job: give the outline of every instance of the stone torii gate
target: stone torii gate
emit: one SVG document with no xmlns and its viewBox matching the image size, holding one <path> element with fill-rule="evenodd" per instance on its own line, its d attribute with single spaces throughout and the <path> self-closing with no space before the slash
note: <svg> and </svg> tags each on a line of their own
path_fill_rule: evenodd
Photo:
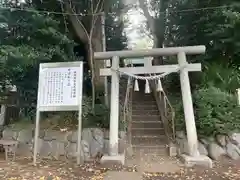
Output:
<svg viewBox="0 0 240 180">
<path fill-rule="evenodd" d="M 109 155 L 103 156 L 102 161 L 119 161 L 124 164 L 124 155 L 119 155 L 118 150 L 118 141 L 119 119 L 119 75 L 116 70 L 130 74 L 148 74 L 172 72 L 175 69 L 180 68 L 180 77 L 182 97 L 184 109 L 185 120 L 187 135 L 189 150 L 189 155 L 183 155 L 182 157 L 186 165 L 203 164 L 212 167 L 212 163 L 211 159 L 206 156 L 200 155 L 198 149 L 198 141 L 196 128 L 194 114 L 191 92 L 190 85 L 189 76 L 188 72 L 192 72 L 201 71 L 201 63 L 190 64 L 187 62 L 186 55 L 204 54 L 206 50 L 205 46 L 189 46 L 187 47 L 181 47 L 159 48 L 153 49 L 139 50 L 99 52 L 94 53 L 95 60 L 101 60 L 112 59 L 112 67 L 110 68 L 100 69 L 100 76 L 111 76 L 111 95 L 110 116 Z M 145 57 L 168 56 L 173 56 L 177 56 L 178 64 L 174 65 L 161 65 L 157 66 L 135 67 L 129 67 L 119 68 L 119 58 L 134 58 Z"/>
</svg>

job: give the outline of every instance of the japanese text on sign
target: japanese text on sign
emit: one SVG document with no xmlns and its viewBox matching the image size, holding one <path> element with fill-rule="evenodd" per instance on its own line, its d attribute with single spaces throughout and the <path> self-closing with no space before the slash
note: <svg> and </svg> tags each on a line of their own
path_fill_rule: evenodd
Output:
<svg viewBox="0 0 240 180">
<path fill-rule="evenodd" d="M 42 73 L 41 82 L 42 80 L 42 87 L 40 87 L 40 106 L 62 106 L 60 105 L 69 106 L 67 105 L 72 106 L 78 105 L 79 101 L 78 102 L 79 98 L 77 95 L 79 91 L 79 77 L 80 71 L 79 67 L 63 67 L 59 68 L 46 68 Z"/>
</svg>

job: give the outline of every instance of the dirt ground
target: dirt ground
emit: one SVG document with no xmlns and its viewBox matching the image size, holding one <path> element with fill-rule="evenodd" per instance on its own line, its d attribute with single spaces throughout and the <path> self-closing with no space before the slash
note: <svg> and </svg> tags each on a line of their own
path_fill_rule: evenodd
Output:
<svg viewBox="0 0 240 180">
<path fill-rule="evenodd" d="M 226 158 L 223 158 L 222 160 L 218 162 L 214 162 L 214 168 L 210 169 L 205 168 L 201 167 L 197 167 L 185 169 L 183 169 L 179 172 L 175 173 L 161 174 L 151 174 L 145 173 L 145 177 L 144 180 L 195 180 L 240 180 L 240 161 L 233 161 Z"/>
<path fill-rule="evenodd" d="M 108 165 L 103 166 L 98 163 L 87 163 L 81 166 L 77 166 L 73 162 L 62 160 L 63 161 L 46 160 L 42 160 L 36 167 L 32 165 L 32 160 L 28 158 L 17 158 L 15 162 L 6 162 L 1 154 L 0 159 L 0 179 L 3 180 L 68 180 L 103 180 L 104 175 L 108 171 L 128 171 L 132 172 L 137 170 L 136 169 L 127 167 Z M 240 161 L 231 161 L 227 159 L 222 159 L 221 162 L 216 162 L 214 169 L 206 169 L 197 167 L 190 169 L 183 169 L 179 172 L 175 173 L 164 173 L 160 174 L 154 173 L 144 173 L 144 177 L 143 180 L 171 180 L 176 179 L 181 180 L 240 180 Z"/>
</svg>

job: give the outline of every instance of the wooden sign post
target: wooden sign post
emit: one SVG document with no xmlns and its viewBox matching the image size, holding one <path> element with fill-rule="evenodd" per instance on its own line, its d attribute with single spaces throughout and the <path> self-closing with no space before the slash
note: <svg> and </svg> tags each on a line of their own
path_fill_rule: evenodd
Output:
<svg viewBox="0 0 240 180">
<path fill-rule="evenodd" d="M 77 153 L 77 164 L 80 164 L 81 158 L 81 142 L 82 120 L 82 106 L 83 72 L 83 62 L 79 61 L 80 62 L 70 62 L 52 63 L 48 63 L 40 64 L 39 71 L 39 75 L 38 94 L 37 103 L 36 122 L 34 144 L 34 153 L 33 162 L 35 166 L 36 164 L 38 149 L 39 125 L 40 117 L 40 113 L 47 111 L 79 111 L 78 120 L 78 130 Z"/>
</svg>

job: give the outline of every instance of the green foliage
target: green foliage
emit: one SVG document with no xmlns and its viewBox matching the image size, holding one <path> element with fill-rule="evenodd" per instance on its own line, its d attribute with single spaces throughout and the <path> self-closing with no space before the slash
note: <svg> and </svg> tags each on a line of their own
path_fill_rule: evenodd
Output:
<svg viewBox="0 0 240 180">
<path fill-rule="evenodd" d="M 198 45 L 206 45 L 207 49 L 207 53 L 202 57 L 198 58 L 199 61 L 208 60 L 208 62 L 220 62 L 226 64 L 239 65 L 240 63 L 239 59 L 240 55 L 239 51 L 240 47 L 240 38 L 239 34 L 240 26 L 240 6 L 239 2 L 233 0 L 227 1 L 229 2 L 211 0 L 209 1 L 195 1 L 183 0 L 179 1 L 169 0 L 169 14 L 167 14 L 166 19 L 168 19 L 167 24 L 166 39 L 165 43 L 168 46 L 175 46 Z M 222 6 L 219 8 L 215 7 Z"/>
<path fill-rule="evenodd" d="M 83 126 L 86 127 L 95 127 L 108 128 L 109 126 L 109 109 L 103 104 L 101 104 L 101 102 L 95 104 L 95 107 L 93 111 L 92 106 L 92 99 L 93 98 L 84 96 L 83 99 Z"/>
<path fill-rule="evenodd" d="M 104 128 L 109 128 L 109 110 L 105 105 L 101 104 L 97 104 L 96 103 L 94 111 L 92 108 L 92 98 L 85 95 L 83 96 L 82 107 L 82 127 L 85 128 L 97 127 Z M 54 129 L 56 130 L 68 128 L 66 129 L 77 129 L 78 125 L 78 112 L 74 111 L 68 111 L 66 112 L 43 112 L 41 116 L 40 126 L 44 129 Z M 32 124 L 26 116 L 24 116 L 20 118 L 22 119 L 15 120 L 12 122 L 13 126 L 23 127 Z"/>
<path fill-rule="evenodd" d="M 200 136 L 213 136 L 219 133 L 227 133 L 233 130 L 240 129 L 240 123 L 239 108 L 237 105 L 236 97 L 233 95 L 239 86 L 240 78 L 240 70 L 239 72 L 240 58 L 240 5 L 239 1 L 233 0 L 226 1 L 206 0 L 197 1 L 187 0 L 167 0 L 154 2 L 157 4 L 165 3 L 166 10 L 161 10 L 157 5 L 155 10 L 157 13 L 162 12 L 168 12 L 163 15 L 156 18 L 160 20 L 165 16 L 164 46 L 181 46 L 206 45 L 206 54 L 199 56 L 188 56 L 188 62 L 201 62 L 203 67 L 203 72 L 199 73 L 195 72 L 190 74 L 190 78 L 192 86 L 195 112 L 197 129 Z M 181 97 L 174 98 L 179 90 L 179 79 L 178 75 L 172 75 L 166 78 L 167 90 L 174 97 L 172 101 L 176 110 L 177 120 L 177 128 L 185 129 L 184 116 Z M 156 36 L 160 38 L 163 32 L 156 30 Z M 156 24 L 159 30 L 163 26 L 164 22 Z M 172 59 L 168 58 L 168 62 Z"/>
<path fill-rule="evenodd" d="M 108 14 L 106 13 L 105 29 L 106 35 L 106 47 L 107 51 L 111 51 L 122 50 L 126 48 L 127 44 L 127 38 L 123 31 L 124 30 L 124 26 L 123 21 L 121 17 L 121 10 L 123 9 L 123 5 L 121 1 L 116 1 L 118 2 L 112 2 L 111 7 L 109 10 L 109 12 L 115 12 L 115 14 Z"/>
<path fill-rule="evenodd" d="M 198 79 L 202 80 L 199 82 L 201 88 L 202 87 L 209 87 L 213 86 L 218 88 L 224 91 L 228 92 L 235 93 L 237 88 L 239 88 L 240 76 L 240 70 L 237 68 L 231 67 L 227 67 L 221 64 L 214 63 L 211 64 L 207 64 L 204 69 L 202 73 L 201 71 L 201 78 Z"/>
<path fill-rule="evenodd" d="M 109 127 L 109 110 L 105 105 L 101 104 L 96 104 L 93 112 L 89 113 L 86 119 L 87 121 L 85 126 L 96 127 L 96 126 L 99 127 L 108 129 Z"/>
<path fill-rule="evenodd" d="M 59 31 L 59 22 L 55 20 L 49 15 L 40 14 L 36 12 L 29 12 L 16 10 L 4 9 L 0 12 L 0 34 L 1 41 L 0 39 L 0 70 L 1 76 L 0 83 L 3 87 L 9 83 L 16 86 L 18 90 L 19 104 L 20 104 L 26 107 L 32 106 L 36 103 L 38 80 L 38 73 L 39 63 L 48 62 L 52 62 L 71 61 L 75 60 L 72 49 L 73 49 L 74 42 Z"/>
<path fill-rule="evenodd" d="M 207 88 L 202 88 L 194 92 L 193 97 L 194 106 L 195 114 L 195 120 L 197 129 L 199 136 L 206 137 L 210 136 L 214 136 L 218 134 L 227 134 L 233 131 L 240 131 L 240 108 L 237 103 L 237 99 L 235 95 L 225 92 L 217 88 L 213 87 Z M 178 102 L 175 108 L 177 116 L 177 124 L 179 129 L 185 129 L 184 119 L 183 112 L 182 104 Z M 180 102 L 182 101 L 177 101 Z"/>
<path fill-rule="evenodd" d="M 0 92 L 4 91 L 6 86 L 10 84 L 17 86 L 17 90 L 18 104 L 25 116 L 31 114 L 31 120 L 35 117 L 35 110 L 37 94 L 38 78 L 38 73 L 39 63 L 69 61 L 77 61 L 73 53 L 74 41 L 69 37 L 75 37 L 76 33 L 70 24 L 67 16 L 56 14 L 49 14 L 37 12 L 37 10 L 46 11 L 68 11 L 65 9 L 61 9 L 61 4 L 57 1 L 51 1 L 43 3 L 39 1 L 31 1 L 31 3 L 27 3 L 21 6 L 24 10 L 6 9 L 2 9 L 0 13 Z M 83 126 L 87 127 L 98 125 L 102 127 L 108 127 L 109 110 L 102 104 L 103 100 L 101 92 L 97 94 L 96 106 L 93 112 L 91 105 L 91 97 L 83 96 Z M 106 26 L 107 50 L 122 50 L 125 46 L 126 38 L 123 33 L 123 25 L 118 13 L 106 16 Z M 64 126 L 68 124 L 76 125 L 77 119 L 77 113 L 62 112 L 57 122 Z M 79 11 L 85 14 L 91 12 L 91 8 L 88 1 L 73 4 Z M 105 2 L 106 7 L 106 11 L 116 11 L 121 9 L 122 5 L 120 1 L 113 1 Z M 91 16 L 84 16 L 80 19 L 88 30 L 91 20 Z M 5 7 L 15 7 L 20 8 L 16 3 L 6 3 Z M 45 117 L 51 119 L 53 115 L 57 116 L 58 113 L 47 113 Z M 31 11 L 24 11 L 25 8 Z M 97 23 L 98 26 L 102 23 Z M 95 27 L 97 29 L 100 27 Z"/>
</svg>

